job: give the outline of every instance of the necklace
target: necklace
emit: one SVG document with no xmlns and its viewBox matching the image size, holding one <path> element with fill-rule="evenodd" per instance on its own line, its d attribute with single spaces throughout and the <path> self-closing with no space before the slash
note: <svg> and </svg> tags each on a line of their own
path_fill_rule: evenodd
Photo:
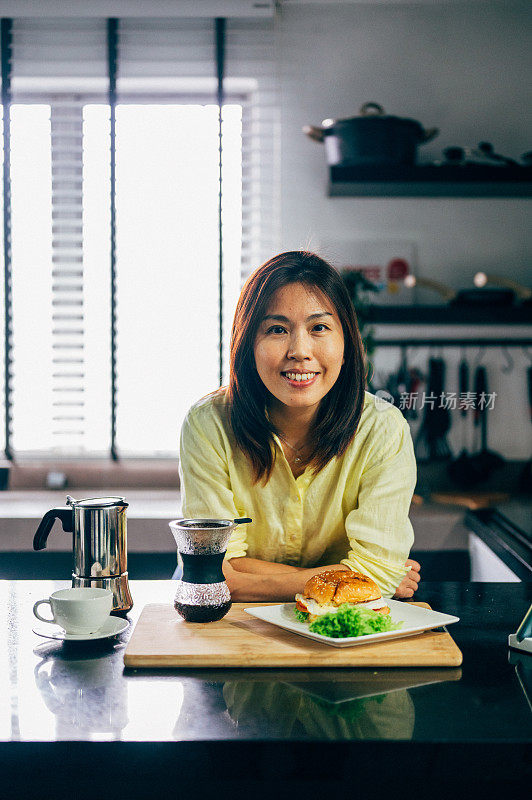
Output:
<svg viewBox="0 0 532 800">
<path fill-rule="evenodd" d="M 299 454 L 303 449 L 306 445 L 306 443 L 297 447 L 291 444 L 280 434 L 278 432 L 278 438 L 293 450 L 295 454 L 294 463 L 301 463 L 303 459 Z"/>
</svg>

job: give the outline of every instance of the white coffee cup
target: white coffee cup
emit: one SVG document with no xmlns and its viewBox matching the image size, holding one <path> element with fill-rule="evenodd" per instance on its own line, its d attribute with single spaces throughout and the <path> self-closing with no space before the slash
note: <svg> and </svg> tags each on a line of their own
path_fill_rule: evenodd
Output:
<svg viewBox="0 0 532 800">
<path fill-rule="evenodd" d="M 48 599 L 43 599 L 36 602 L 33 607 L 33 613 L 40 621 L 58 625 L 69 634 L 90 634 L 99 630 L 104 624 L 112 609 L 113 603 L 113 594 L 110 589 L 77 587 L 75 588 L 62 589 L 52 593 Z M 50 606 L 53 618 L 48 620 L 39 614 L 38 608 L 42 603 Z"/>
</svg>

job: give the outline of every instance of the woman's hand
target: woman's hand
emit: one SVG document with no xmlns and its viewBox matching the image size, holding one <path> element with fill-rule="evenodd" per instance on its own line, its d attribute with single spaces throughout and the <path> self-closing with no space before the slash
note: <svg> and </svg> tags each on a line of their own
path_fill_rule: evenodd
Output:
<svg viewBox="0 0 532 800">
<path fill-rule="evenodd" d="M 412 598 L 416 590 L 417 590 L 420 579 L 420 573 L 421 567 L 419 563 L 411 559 L 407 559 L 404 566 L 411 566 L 411 568 L 398 586 L 394 595 L 394 599 L 399 599 Z"/>
</svg>

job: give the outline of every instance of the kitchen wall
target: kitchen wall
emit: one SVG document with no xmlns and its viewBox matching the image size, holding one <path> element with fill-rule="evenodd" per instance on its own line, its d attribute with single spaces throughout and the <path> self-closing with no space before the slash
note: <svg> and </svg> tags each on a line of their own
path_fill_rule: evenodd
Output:
<svg viewBox="0 0 532 800">
<path fill-rule="evenodd" d="M 532 286 L 532 243 L 529 199 L 333 198 L 326 197 L 327 170 L 324 148 L 301 134 L 303 124 L 320 124 L 323 119 L 356 115 L 361 104 L 370 100 L 382 103 L 387 113 L 418 119 L 425 127 L 440 127 L 440 136 L 419 150 L 422 161 L 441 159 L 442 149 L 450 145 L 475 146 L 484 139 L 494 144 L 495 151 L 517 158 L 532 147 L 532 105 L 530 101 L 530 35 L 532 8 L 529 2 L 500 3 L 370 4 L 282 5 L 277 20 L 277 59 L 281 106 L 281 249 L 311 248 L 333 258 L 336 252 L 331 243 L 354 239 L 404 239 L 417 245 L 416 273 L 460 288 L 471 287 L 476 270 L 499 273 Z M 509 375 L 500 370 L 506 361 L 502 351 L 486 349 L 482 359 L 489 369 L 489 390 L 499 393 L 489 420 L 489 445 L 509 458 L 528 458 L 532 449 L 532 428 L 527 410 L 525 371 L 530 359 L 520 350 L 511 350 L 516 365 Z M 459 350 L 445 349 L 442 354 L 448 359 L 448 391 L 456 391 Z M 375 364 L 385 372 L 398 364 L 399 353 L 396 348 L 378 356 Z M 422 368 L 429 352 L 419 349 L 412 353 L 414 363 Z M 419 291 L 420 302 L 439 302 L 434 292 Z M 455 449 L 461 445 L 460 431 L 452 430 L 450 440 Z M 489 327 L 488 334 L 505 336 L 508 329 Z M 472 360 L 476 354 L 474 347 L 468 352 Z M 530 327 L 520 333 L 530 336 Z"/>
</svg>

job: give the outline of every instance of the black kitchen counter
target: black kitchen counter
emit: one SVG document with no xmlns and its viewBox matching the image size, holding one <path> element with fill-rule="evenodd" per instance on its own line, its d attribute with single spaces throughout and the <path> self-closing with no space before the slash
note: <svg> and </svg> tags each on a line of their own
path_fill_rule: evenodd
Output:
<svg viewBox="0 0 532 800">
<path fill-rule="evenodd" d="M 327 790 L 353 788 L 370 792 L 373 797 L 456 796 L 456 789 L 482 791 L 485 797 L 524 788 L 532 776 L 527 758 L 532 740 L 532 656 L 509 651 L 506 637 L 515 630 L 532 601 L 531 584 L 422 583 L 415 598 L 461 619 L 448 630 L 464 654 L 461 668 L 359 669 L 317 669 L 123 670 L 123 653 L 130 630 L 108 642 L 72 645 L 38 637 L 33 632 L 32 603 L 68 583 L 47 581 L 0 581 L 0 679 L 0 796 L 47 798 L 110 796 L 118 792 L 138 798 L 187 792 L 195 797 L 232 791 L 233 796 L 272 794 L 279 798 L 303 791 L 306 800 Z M 145 602 L 172 602 L 173 581 L 131 581 L 135 606 L 129 617 L 135 622 Z"/>
</svg>

